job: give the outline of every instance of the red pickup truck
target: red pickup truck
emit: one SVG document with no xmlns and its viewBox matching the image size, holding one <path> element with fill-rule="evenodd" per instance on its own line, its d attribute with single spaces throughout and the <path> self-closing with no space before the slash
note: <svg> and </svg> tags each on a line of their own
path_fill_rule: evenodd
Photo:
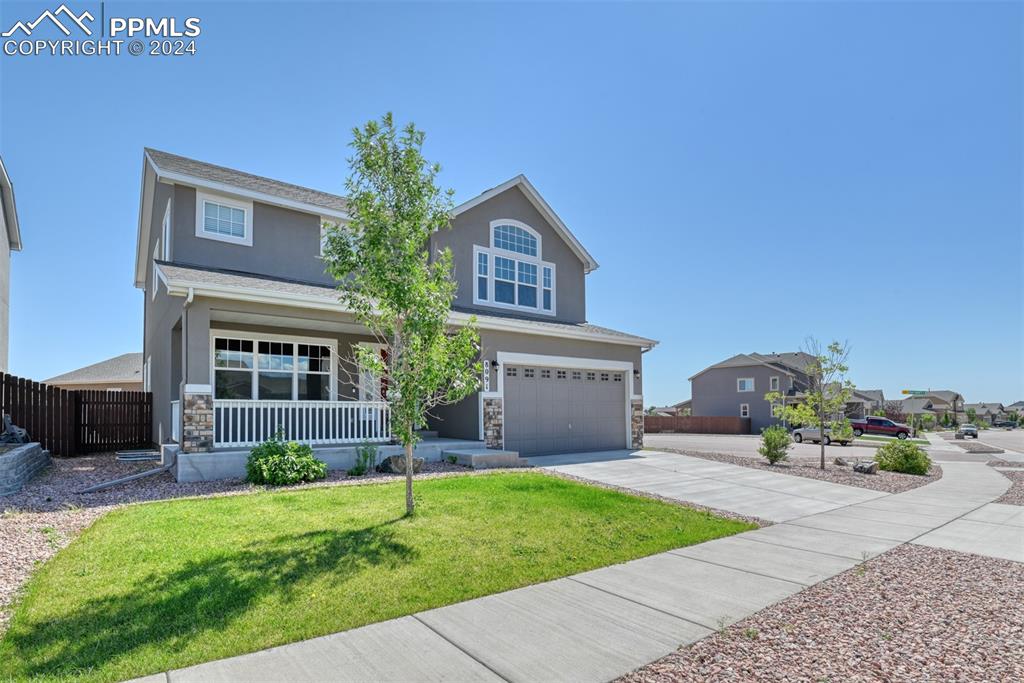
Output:
<svg viewBox="0 0 1024 683">
<path fill-rule="evenodd" d="M 864 419 L 851 420 L 850 424 L 856 437 L 865 434 L 876 434 L 881 435 L 894 436 L 902 440 L 907 438 L 910 434 L 910 427 L 902 423 L 897 423 L 884 417 L 868 417 Z"/>
</svg>

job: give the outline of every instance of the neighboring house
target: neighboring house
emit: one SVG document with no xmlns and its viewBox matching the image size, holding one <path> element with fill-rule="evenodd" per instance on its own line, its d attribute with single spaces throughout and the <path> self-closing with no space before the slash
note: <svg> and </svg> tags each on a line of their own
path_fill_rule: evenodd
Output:
<svg viewBox="0 0 1024 683">
<path fill-rule="evenodd" d="M 936 419 L 941 421 L 945 415 L 949 415 L 957 424 L 966 420 L 963 396 L 957 392 L 949 390 L 928 390 L 925 394 L 916 398 L 927 398 L 931 404 L 929 409 L 936 415 Z"/>
<path fill-rule="evenodd" d="M 322 224 L 346 222 L 346 198 L 150 149 L 144 150 L 134 285 L 145 290 L 144 368 L 153 394 L 155 442 L 179 441 L 185 453 L 246 448 L 283 428 L 286 437 L 321 445 L 388 440 L 386 382 L 354 365 L 355 347 L 380 348 L 343 304 L 320 259 Z M 475 315 L 481 336 L 482 390 L 457 404 L 439 408 L 426 426 L 443 437 L 477 441 L 526 454 L 641 447 L 642 443 L 642 354 L 657 342 L 587 322 L 585 277 L 599 265 L 522 174 L 454 208 L 452 229 L 432 236 L 429 249 L 451 248 L 458 291 L 449 320 L 459 326 Z"/>
<path fill-rule="evenodd" d="M 0 158 L 0 372 L 7 372 L 9 365 L 9 308 L 10 286 L 10 255 L 12 251 L 21 251 L 22 245 L 13 187 L 2 158 Z"/>
<path fill-rule="evenodd" d="M 885 406 L 885 399 L 883 389 L 873 390 L 861 389 L 857 388 L 856 392 L 867 401 L 865 408 L 868 414 L 878 411 L 884 410 Z"/>
<path fill-rule="evenodd" d="M 1008 412 L 1005 406 L 1000 403 L 975 403 L 964 405 L 964 418 L 967 419 L 967 413 L 972 410 L 976 413 L 976 419 L 990 424 L 995 421 L 1004 420 L 1008 417 Z"/>
<path fill-rule="evenodd" d="M 692 416 L 724 416 L 747 417 L 751 418 L 751 432 L 757 434 L 763 428 L 779 422 L 772 414 L 772 407 L 764 397 L 770 391 L 779 391 L 795 400 L 808 388 L 808 378 L 805 370 L 814 360 L 813 356 L 800 352 L 762 354 L 758 353 L 740 354 L 710 366 L 690 377 Z"/>
<path fill-rule="evenodd" d="M 127 353 L 47 379 L 44 383 L 68 390 L 77 389 L 120 391 L 144 391 L 143 353 Z"/>
<path fill-rule="evenodd" d="M 930 415 L 938 419 L 938 415 L 933 408 L 932 400 L 926 397 L 911 396 L 900 401 L 900 411 L 908 421 L 914 418 L 920 418 L 921 416 Z"/>
<path fill-rule="evenodd" d="M 1014 412 L 1020 415 L 1024 415 L 1024 401 L 1018 401 L 1013 403 L 1006 407 L 1008 412 Z"/>
<path fill-rule="evenodd" d="M 691 400 L 685 400 L 669 406 L 661 407 L 652 407 L 648 414 L 671 417 L 684 416 L 689 416 L 691 413 Z"/>
</svg>

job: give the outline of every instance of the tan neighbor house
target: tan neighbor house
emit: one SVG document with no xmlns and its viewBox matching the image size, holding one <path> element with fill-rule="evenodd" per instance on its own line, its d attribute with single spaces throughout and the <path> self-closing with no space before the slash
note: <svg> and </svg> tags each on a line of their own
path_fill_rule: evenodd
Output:
<svg viewBox="0 0 1024 683">
<path fill-rule="evenodd" d="M 144 386 L 142 353 L 127 353 L 47 379 L 44 383 L 68 390 L 142 391 Z"/>
</svg>

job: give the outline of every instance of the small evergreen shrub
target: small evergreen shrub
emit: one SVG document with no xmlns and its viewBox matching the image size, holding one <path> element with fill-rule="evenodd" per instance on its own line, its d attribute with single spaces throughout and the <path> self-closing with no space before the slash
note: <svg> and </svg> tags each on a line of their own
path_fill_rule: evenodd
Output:
<svg viewBox="0 0 1024 683">
<path fill-rule="evenodd" d="M 774 464 L 787 459 L 787 452 L 791 445 L 792 441 L 791 437 L 788 431 L 780 425 L 774 425 L 762 429 L 761 445 L 758 450 L 761 455 L 767 459 L 770 464 Z"/>
<path fill-rule="evenodd" d="M 348 476 L 362 476 L 376 467 L 377 463 L 377 448 L 374 444 L 364 443 L 357 447 L 356 452 L 356 461 L 354 467 L 347 471 Z"/>
<path fill-rule="evenodd" d="M 263 443 L 251 449 L 247 462 L 247 478 L 251 483 L 278 486 L 318 480 L 326 477 L 326 464 L 313 456 L 312 448 L 308 445 L 295 442 L 284 442 L 281 430 L 276 435 Z"/>
<path fill-rule="evenodd" d="M 932 462 L 925 451 L 918 446 L 908 441 L 896 441 L 890 442 L 878 449 L 874 459 L 882 470 L 918 475 L 924 475 L 928 473 Z"/>
</svg>

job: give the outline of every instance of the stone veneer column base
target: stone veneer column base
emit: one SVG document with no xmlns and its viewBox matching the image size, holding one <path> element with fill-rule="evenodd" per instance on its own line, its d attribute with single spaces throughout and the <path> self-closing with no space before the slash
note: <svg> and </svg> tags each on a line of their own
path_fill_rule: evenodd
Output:
<svg viewBox="0 0 1024 683">
<path fill-rule="evenodd" d="M 641 399 L 631 401 L 631 437 L 632 439 L 631 448 L 636 449 L 642 449 L 644 438 L 644 418 L 643 401 Z"/>
<path fill-rule="evenodd" d="M 503 400 L 500 398 L 483 398 L 483 407 L 484 438 L 486 447 L 500 449 L 504 447 L 503 436 Z"/>
<path fill-rule="evenodd" d="M 212 395 L 208 393 L 185 393 L 183 401 L 182 451 L 187 453 L 206 452 L 211 451 L 213 447 L 213 430 L 214 426 L 213 401 Z"/>
</svg>

